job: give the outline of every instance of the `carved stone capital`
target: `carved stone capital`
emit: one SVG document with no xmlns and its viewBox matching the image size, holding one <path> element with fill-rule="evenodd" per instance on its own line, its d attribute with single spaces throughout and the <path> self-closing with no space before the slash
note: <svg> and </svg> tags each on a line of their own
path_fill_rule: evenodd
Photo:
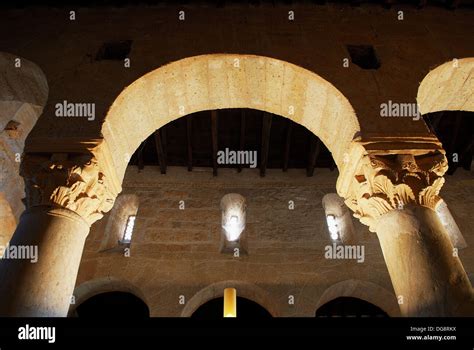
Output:
<svg viewBox="0 0 474 350">
<path fill-rule="evenodd" d="M 21 174 L 24 178 L 26 195 L 25 202 L 27 208 L 40 205 L 50 206 L 54 208 L 65 208 L 77 213 L 90 225 L 101 218 L 108 211 L 112 208 L 117 192 L 112 189 L 104 171 L 95 157 L 91 154 L 70 155 L 66 154 L 54 154 L 50 156 L 44 156 L 36 154 L 26 154 L 21 165 Z"/>
<path fill-rule="evenodd" d="M 449 166 L 443 151 L 434 149 L 430 152 L 416 152 L 410 153 L 410 150 L 401 150 L 397 152 L 385 151 L 385 155 L 381 151 L 372 152 L 368 151 L 359 152 L 360 158 L 354 162 L 358 165 L 353 168 L 353 175 L 350 179 L 346 174 L 344 186 L 342 190 L 346 205 L 353 211 L 355 216 L 364 224 L 369 226 L 370 231 L 374 232 L 377 218 L 393 210 L 401 209 L 410 204 L 420 205 L 434 209 L 436 205 L 440 200 L 439 192 L 444 183 L 443 176 Z M 342 185 L 338 183 L 340 190 Z"/>
</svg>

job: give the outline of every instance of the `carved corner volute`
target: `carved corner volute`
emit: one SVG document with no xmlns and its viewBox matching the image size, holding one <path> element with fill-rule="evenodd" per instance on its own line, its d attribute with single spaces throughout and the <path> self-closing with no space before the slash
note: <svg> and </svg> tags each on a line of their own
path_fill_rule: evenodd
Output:
<svg viewBox="0 0 474 350">
<path fill-rule="evenodd" d="M 346 172 L 338 179 L 338 193 L 345 198 L 346 205 L 353 211 L 355 216 L 364 224 L 369 226 L 370 231 L 374 232 L 377 219 L 392 210 L 402 209 L 407 205 L 411 204 L 424 206 L 434 209 L 440 200 L 439 193 L 444 183 L 443 175 L 447 171 L 448 165 L 444 152 L 439 144 L 434 144 L 431 149 L 419 149 L 414 144 L 411 150 L 407 143 L 400 147 L 394 147 L 390 149 L 377 149 L 357 141 L 353 146 L 349 159 L 353 162 L 351 166 L 344 167 Z"/>
</svg>

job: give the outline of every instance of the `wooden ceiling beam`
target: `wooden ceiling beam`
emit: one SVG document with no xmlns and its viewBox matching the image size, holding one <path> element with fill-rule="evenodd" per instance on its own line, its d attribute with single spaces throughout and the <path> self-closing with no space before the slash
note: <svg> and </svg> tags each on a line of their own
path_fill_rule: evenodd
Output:
<svg viewBox="0 0 474 350">
<path fill-rule="evenodd" d="M 451 154 L 455 152 L 456 147 L 461 127 L 462 119 L 462 112 L 458 110 L 455 114 L 455 118 L 453 130 L 452 130 L 450 143 L 449 150 Z"/>
<path fill-rule="evenodd" d="M 156 130 L 154 134 L 155 143 L 160 170 L 161 174 L 166 174 L 167 166 L 166 161 L 165 150 L 164 152 L 165 144 L 165 137 L 161 137 L 166 134 L 164 130 L 165 126 L 163 128 Z"/>
<path fill-rule="evenodd" d="M 262 125 L 262 130 L 261 151 L 260 172 L 260 176 L 263 177 L 265 176 L 267 167 L 268 157 L 270 138 L 272 119 L 272 115 L 268 113 L 264 112 L 263 116 Z"/>
<path fill-rule="evenodd" d="M 143 142 L 139 147 L 137 154 L 137 162 L 138 168 L 140 171 L 144 169 L 144 164 L 143 151 L 145 144 L 145 142 Z"/>
<path fill-rule="evenodd" d="M 308 160 L 307 171 L 307 175 L 308 177 L 312 177 L 314 173 L 314 170 L 318 156 L 319 156 L 321 147 L 319 138 L 314 137 L 316 136 L 311 135 L 310 147 L 310 151 Z"/>
<path fill-rule="evenodd" d="M 292 135 L 293 123 L 292 121 L 288 119 L 287 124 L 286 134 L 284 150 L 283 155 L 283 162 L 282 169 L 285 173 L 288 169 L 289 161 L 291 145 L 291 139 Z"/>
<path fill-rule="evenodd" d="M 218 117 L 217 110 L 213 110 L 212 112 L 211 110 L 211 128 L 212 148 L 213 170 L 213 176 L 217 176 L 217 172 L 218 166 L 217 162 L 218 142 Z"/>
<path fill-rule="evenodd" d="M 186 117 L 187 140 L 187 149 L 188 167 L 188 171 L 192 171 L 193 166 L 193 162 L 192 141 L 192 116 L 190 115 Z"/>
<path fill-rule="evenodd" d="M 245 145 L 245 141 L 246 121 L 246 114 L 245 109 L 242 109 L 241 112 L 240 131 L 240 140 L 239 149 L 240 151 L 244 151 Z M 242 164 L 239 164 L 238 167 L 238 172 L 241 172 L 242 170 Z"/>
<path fill-rule="evenodd" d="M 446 149 L 448 160 L 450 166 L 447 172 L 449 176 L 450 175 L 454 174 L 459 165 L 461 154 L 457 153 L 457 161 L 455 164 L 453 161 L 453 156 L 457 150 L 458 140 L 462 122 L 462 111 L 456 111 L 454 117 L 454 125 L 452 130 L 450 134 L 451 139 L 450 140 L 447 151 Z"/>
</svg>

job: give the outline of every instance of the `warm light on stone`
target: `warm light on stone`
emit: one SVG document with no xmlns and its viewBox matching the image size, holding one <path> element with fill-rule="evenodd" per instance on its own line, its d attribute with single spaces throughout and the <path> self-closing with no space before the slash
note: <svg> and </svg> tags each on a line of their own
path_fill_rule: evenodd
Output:
<svg viewBox="0 0 474 350">
<path fill-rule="evenodd" d="M 298 26 L 279 25 L 276 11 L 270 30 L 261 31 L 262 19 L 251 13 L 238 43 L 227 35 L 236 33 L 232 15 L 214 23 L 215 41 L 206 39 L 198 11 L 193 22 L 197 29 L 183 37 L 179 30 L 160 46 L 149 34 L 145 39 L 135 32 L 132 68 L 123 76 L 120 65 L 83 59 L 78 66 L 68 63 L 73 54 L 88 52 L 96 41 L 94 24 L 87 13 L 82 14 L 91 27 L 71 38 L 66 30 L 62 41 L 47 40 L 38 32 L 38 41 L 8 36 L 8 50 L 34 54 L 34 47 L 48 43 L 40 60 L 54 89 L 48 90 L 47 78 L 35 64 L 21 58 L 21 66 L 15 67 L 16 55 L 0 53 L 0 176 L 0 244 L 36 246 L 39 255 L 37 263 L 10 259 L 0 259 L 0 316 L 67 316 L 76 287 L 86 282 L 125 284 L 128 291 L 135 284 L 155 315 L 176 316 L 202 288 L 202 301 L 224 294 L 224 317 L 237 317 L 237 296 L 235 286 L 241 299 L 259 299 L 278 311 L 272 315 L 315 315 L 313 308 L 326 285 L 341 283 L 327 296 L 355 296 L 390 305 L 391 316 L 473 316 L 473 291 L 469 279 L 473 259 L 469 248 L 462 251 L 465 271 L 456 249 L 466 247 L 460 228 L 470 243 L 472 179 L 460 183 L 458 190 L 441 192 L 453 149 L 441 143 L 422 119 L 379 118 L 380 102 L 395 100 L 412 103 L 417 90 L 417 107 L 423 114 L 439 111 L 474 111 L 474 58 L 460 58 L 437 67 L 426 75 L 432 64 L 446 58 L 437 52 L 445 45 L 453 56 L 467 53 L 461 38 L 467 23 L 452 32 L 453 25 L 420 18 L 420 26 L 436 38 L 436 51 L 420 31 L 416 47 L 399 50 L 404 28 L 393 41 L 394 28 L 385 29 L 388 18 L 383 12 L 368 32 L 353 37 L 376 37 L 384 44 L 381 70 L 374 74 L 357 69 L 335 69 L 341 53 L 330 48 L 342 46 L 349 24 L 323 11 L 308 12 Z M 150 135 L 176 119 L 196 113 L 215 112 L 220 109 L 252 109 L 286 118 L 304 128 L 316 135 L 329 152 L 338 170 L 330 174 L 322 169 L 311 184 L 291 171 L 263 179 L 252 177 L 251 169 L 241 169 L 240 176 L 220 167 L 219 176 L 232 180 L 224 184 L 209 174 L 166 173 L 159 184 L 135 184 L 146 175 L 156 180 L 158 172 L 130 172 L 130 162 L 137 149 Z M 369 252 L 364 270 L 347 263 L 340 269 L 323 260 L 317 233 L 327 240 L 326 226 L 335 247 L 361 237 Z M 92 119 L 57 117 L 52 106 L 65 99 L 77 102 L 96 101 L 98 110 Z M 332 37 L 309 46 L 315 23 L 330 24 Z M 122 240 L 130 242 L 136 217 L 133 258 L 121 250 L 115 256 L 108 251 Z M 237 54 L 214 53 L 196 56 L 184 45 L 173 45 L 190 41 L 201 52 L 241 52 Z M 17 16 L 7 16 L 2 25 L 12 33 L 18 32 Z M 229 255 L 217 254 L 217 239 L 229 243 Z M 130 16 L 117 11 L 110 23 L 126 24 Z M 133 192 L 114 205 L 123 185 Z M 108 38 L 117 30 L 114 25 L 100 28 Z M 153 23 L 169 23 L 159 12 L 153 14 Z M 404 65 L 415 52 L 423 58 Z M 353 227 L 351 213 L 364 225 Z M 57 48 L 65 57 L 52 61 Z M 374 278 L 373 286 L 356 278 Z M 440 196 L 450 203 L 454 219 Z M 195 141 L 190 123 L 189 145 Z M 193 149 L 189 146 L 189 162 L 192 168 Z M 138 197 L 147 198 L 138 211 Z M 371 22 L 361 12 L 358 21 Z M 40 27 L 32 16 L 32 28 Z M 288 155 L 292 152 L 288 136 Z M 395 304 L 401 295 L 404 303 Z M 164 145 L 155 140 L 157 149 Z M 261 56 L 244 53 L 261 52 Z"/>
<path fill-rule="evenodd" d="M 226 239 L 230 242 L 234 242 L 239 240 L 241 234 L 245 228 L 246 218 L 246 207 L 245 198 L 240 195 L 235 193 L 231 193 L 224 196 L 221 201 L 222 221 L 222 227 L 225 231 Z"/>
<path fill-rule="evenodd" d="M 224 317 L 227 318 L 233 318 L 237 317 L 237 293 L 235 288 L 225 288 L 224 291 Z"/>
<path fill-rule="evenodd" d="M 332 240 L 338 240 L 339 238 L 339 230 L 338 226 L 337 219 L 334 215 L 327 215 L 326 217 L 329 233 L 330 231 L 330 236 Z"/>
</svg>

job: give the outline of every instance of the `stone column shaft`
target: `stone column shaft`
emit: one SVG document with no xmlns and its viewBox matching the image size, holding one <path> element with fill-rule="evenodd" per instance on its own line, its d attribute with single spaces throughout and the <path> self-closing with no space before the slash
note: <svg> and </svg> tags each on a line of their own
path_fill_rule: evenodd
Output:
<svg viewBox="0 0 474 350">
<path fill-rule="evenodd" d="M 54 154 L 50 157 L 41 155 L 26 155 L 21 166 L 21 172 L 25 180 L 27 209 L 20 218 L 20 222 L 10 242 L 10 248 L 28 246 L 37 250 L 37 261 L 13 259 L 1 259 L 0 264 L 0 316 L 42 317 L 47 316 L 66 317 L 76 280 L 85 241 L 92 223 L 101 218 L 113 205 L 117 192 L 110 189 L 110 184 L 96 158 L 90 154 L 75 155 L 71 157 L 67 154 Z"/>
<path fill-rule="evenodd" d="M 402 316 L 474 316 L 472 287 L 446 231 L 434 210 L 441 199 L 439 193 L 444 183 L 443 176 L 447 169 L 447 161 L 439 142 L 414 142 L 409 140 L 395 144 L 392 139 L 385 142 L 354 142 L 352 152 L 356 160 L 347 166 L 347 170 L 338 181 L 338 190 L 346 199 L 346 204 L 354 211 L 354 215 L 373 232 L 377 233 L 395 292 L 398 297 Z"/>
<path fill-rule="evenodd" d="M 55 317 L 67 315 L 78 271 L 85 239 L 89 231 L 89 224 L 77 214 L 67 209 L 53 209 L 43 206 L 38 206 L 23 212 L 18 226 L 10 243 L 10 248 L 30 246 L 32 253 L 36 248 L 37 256 L 33 261 L 25 259 L 1 259 L 0 264 L 0 315 L 5 316 L 32 317 Z"/>
<path fill-rule="evenodd" d="M 401 210 L 393 210 L 379 217 L 375 226 L 393 286 L 399 302 L 402 315 L 407 316 L 450 316 L 473 315 L 472 292 L 469 280 L 444 228 L 438 219 L 436 212 L 429 208 L 418 206 L 408 206 Z"/>
</svg>

